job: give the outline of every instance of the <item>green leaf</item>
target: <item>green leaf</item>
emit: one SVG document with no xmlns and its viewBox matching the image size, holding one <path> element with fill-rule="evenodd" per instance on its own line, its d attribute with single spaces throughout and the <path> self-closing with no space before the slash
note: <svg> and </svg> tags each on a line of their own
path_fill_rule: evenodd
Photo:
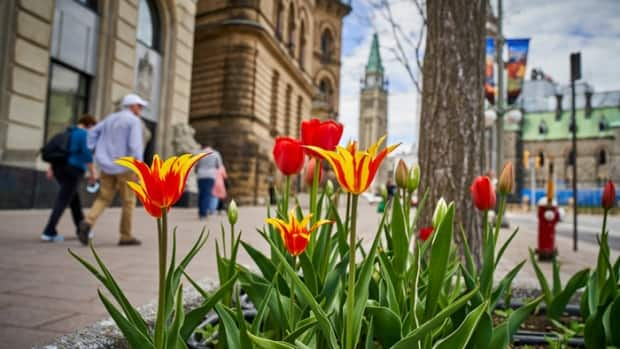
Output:
<svg viewBox="0 0 620 349">
<path fill-rule="evenodd" d="M 371 316 L 370 320 L 365 322 L 367 327 L 366 335 L 366 339 L 364 347 L 366 349 L 374 349 L 374 329 L 373 324 L 374 320 Z"/>
<path fill-rule="evenodd" d="M 524 260 L 516 266 L 509 272 L 506 275 L 499 283 L 492 295 L 491 300 L 489 307 L 490 310 L 494 309 L 497 303 L 505 294 L 508 289 L 510 289 L 510 286 L 513 280 L 524 265 L 526 261 Z"/>
<path fill-rule="evenodd" d="M 542 300 L 542 296 L 528 303 L 511 313 L 509 317 L 501 324 L 494 329 L 489 347 L 493 349 L 502 349 L 506 348 L 512 337 L 516 332 L 524 321 L 528 318 Z"/>
<path fill-rule="evenodd" d="M 616 347 L 620 347 L 620 296 L 616 296 L 615 300 L 608 306 L 604 313 L 603 318 L 603 324 L 607 339 L 608 339 L 608 343 Z"/>
<path fill-rule="evenodd" d="M 586 321 L 584 332 L 584 337 L 586 348 L 606 348 L 605 328 L 604 330 L 602 307 L 592 314 Z"/>
<path fill-rule="evenodd" d="M 451 203 L 446 214 L 433 235 L 430 256 L 428 288 L 427 293 L 425 309 L 425 320 L 429 320 L 434 314 L 437 307 L 437 301 L 444 283 L 450 249 L 450 244 L 452 240 L 454 213 L 454 203 Z"/>
<path fill-rule="evenodd" d="M 219 317 L 220 322 L 223 326 L 219 326 L 220 332 L 223 328 L 224 332 L 226 341 L 226 348 L 235 349 L 242 349 L 240 341 L 240 334 L 239 329 L 235 321 L 226 308 L 222 305 L 216 303 L 215 309 Z"/>
<path fill-rule="evenodd" d="M 271 297 L 272 297 L 275 290 L 274 286 L 271 284 L 265 296 L 258 305 L 257 309 L 257 313 L 252 323 L 252 327 L 251 332 L 257 333 L 260 329 L 260 327 L 269 309 L 268 305 L 271 301 Z"/>
<path fill-rule="evenodd" d="M 283 338 L 284 341 L 289 343 L 294 342 L 297 338 L 310 329 L 316 326 L 318 322 L 314 316 L 310 316 L 298 322 L 294 331 L 289 334 Z"/>
<path fill-rule="evenodd" d="M 562 286 L 560 276 L 560 266 L 555 255 L 553 255 L 552 260 L 552 270 L 553 280 L 552 293 L 554 297 L 558 295 L 562 289 Z"/>
<path fill-rule="evenodd" d="M 242 348 L 252 348 L 251 340 L 248 335 L 247 323 L 244 316 L 241 306 L 240 298 L 239 296 L 239 292 L 235 292 L 236 297 L 235 301 L 236 305 L 237 324 L 239 325 L 240 340 L 240 344 Z"/>
<path fill-rule="evenodd" d="M 318 282 L 316 274 L 314 267 L 312 263 L 308 257 L 307 253 L 302 253 L 299 257 L 300 265 L 303 271 L 304 281 L 313 295 L 318 295 Z"/>
<path fill-rule="evenodd" d="M 383 348 L 388 348 L 401 339 L 401 329 L 402 325 L 399 316 L 389 308 L 380 306 L 374 306 L 368 305 L 366 308 L 366 313 L 371 315 L 372 319 L 373 319 L 372 324 L 376 331 L 375 335 Z"/>
<path fill-rule="evenodd" d="M 285 256 L 280 251 L 276 249 L 272 239 L 266 239 L 273 248 L 274 256 L 281 261 L 280 262 L 285 271 L 295 284 L 295 288 L 298 290 L 302 300 L 311 308 L 317 318 L 319 326 L 330 347 L 334 349 L 338 347 L 336 337 L 331 324 L 326 314 L 316 301 L 312 294 L 303 282 L 301 281 L 296 273 L 288 263 Z"/>
<path fill-rule="evenodd" d="M 481 318 L 469 344 L 467 348 L 476 349 L 482 349 L 489 348 L 489 344 L 493 331 L 493 326 L 492 319 L 488 312 L 483 313 Z"/>
<path fill-rule="evenodd" d="M 238 277 L 238 273 L 236 273 L 228 280 L 209 298 L 205 299 L 205 303 L 199 307 L 191 311 L 186 315 L 180 331 L 180 334 L 183 341 L 186 341 L 196 328 L 204 319 L 206 315 L 214 306 L 218 302 L 226 295 L 230 293 L 230 289 Z"/>
<path fill-rule="evenodd" d="M 385 252 L 379 252 L 378 255 L 381 268 L 380 271 L 383 276 L 383 280 L 386 286 L 386 294 L 388 306 L 398 315 L 402 314 L 401 313 L 400 306 L 400 302 L 401 298 L 396 295 L 396 288 L 400 286 L 400 281 L 393 270 L 387 259 Z"/>
<path fill-rule="evenodd" d="M 489 303 L 483 303 L 470 312 L 456 330 L 449 335 L 438 342 L 433 347 L 433 349 L 444 349 L 465 348 L 469 342 L 476 329 L 479 322 L 482 316 L 486 311 Z"/>
<path fill-rule="evenodd" d="M 403 275 L 405 271 L 407 259 L 409 252 L 409 242 L 407 229 L 407 225 L 405 222 L 405 217 L 403 209 L 400 202 L 398 191 L 397 190 L 393 199 L 391 229 L 391 234 L 393 241 L 393 261 L 392 265 L 397 275 Z"/>
<path fill-rule="evenodd" d="M 182 288 L 182 284 L 178 288 L 176 296 L 176 305 L 174 314 L 174 318 L 170 327 L 167 332 L 166 339 L 167 348 L 177 348 L 185 346 L 185 342 L 181 339 L 180 332 L 181 327 L 184 321 L 183 295 Z"/>
<path fill-rule="evenodd" d="M 495 263 L 497 265 L 501 259 L 505 251 L 512 241 L 518 232 L 519 231 L 519 227 L 517 227 L 506 241 L 504 242 L 499 251 L 496 258 Z M 468 241 L 465 238 L 464 241 Z"/>
<path fill-rule="evenodd" d="M 482 257 L 483 261 L 482 268 L 480 275 L 480 284 L 481 292 L 484 297 L 489 297 L 491 293 L 493 281 L 493 277 L 496 267 L 494 262 L 495 246 L 495 240 L 494 233 L 490 231 L 489 224 L 484 224 L 487 228 L 482 237 L 483 241 L 482 252 Z M 485 212 L 483 220 L 487 218 L 487 213 Z"/>
<path fill-rule="evenodd" d="M 470 275 L 474 276 L 477 272 L 476 267 L 470 247 L 465 233 L 462 224 L 459 225 L 460 228 L 459 231 L 460 232 L 461 242 L 463 246 L 463 251 L 464 251 L 467 270 Z"/>
<path fill-rule="evenodd" d="M 585 269 L 574 274 L 564 288 L 556 295 L 547 309 L 547 316 L 553 319 L 559 319 L 573 295 L 577 290 L 583 287 L 586 283 L 588 279 L 589 275 L 589 269 Z"/>
<path fill-rule="evenodd" d="M 553 297 L 552 293 L 546 278 L 539 266 L 536 260 L 535 254 L 531 248 L 529 248 L 530 259 L 531 261 L 543 293 L 544 299 L 548 307 L 552 303 Z"/>
<path fill-rule="evenodd" d="M 297 349 L 296 347 L 286 342 L 282 341 L 276 341 L 261 337 L 260 337 L 248 332 L 248 335 L 254 344 L 258 347 L 262 349 Z"/>
<path fill-rule="evenodd" d="M 117 325 L 132 348 L 143 348 L 147 349 L 151 348 L 155 348 L 150 338 L 140 332 L 138 328 L 136 327 L 126 319 L 98 289 L 98 295 L 104 306 Z"/>
<path fill-rule="evenodd" d="M 425 336 L 438 327 L 443 324 L 445 320 L 462 307 L 479 292 L 479 288 L 477 287 L 472 290 L 455 301 L 443 309 L 430 319 L 421 325 L 395 344 L 391 349 L 408 349 L 413 347 Z"/>
</svg>

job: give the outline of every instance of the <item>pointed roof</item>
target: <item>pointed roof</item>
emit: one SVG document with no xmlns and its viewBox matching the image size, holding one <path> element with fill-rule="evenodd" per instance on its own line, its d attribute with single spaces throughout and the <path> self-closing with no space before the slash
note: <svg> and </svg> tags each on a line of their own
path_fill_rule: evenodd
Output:
<svg viewBox="0 0 620 349">
<path fill-rule="evenodd" d="M 368 62 L 366 68 L 366 73 L 383 73 L 384 69 L 382 63 L 380 53 L 380 48 L 378 38 L 378 34 L 374 33 L 369 56 Z"/>
</svg>

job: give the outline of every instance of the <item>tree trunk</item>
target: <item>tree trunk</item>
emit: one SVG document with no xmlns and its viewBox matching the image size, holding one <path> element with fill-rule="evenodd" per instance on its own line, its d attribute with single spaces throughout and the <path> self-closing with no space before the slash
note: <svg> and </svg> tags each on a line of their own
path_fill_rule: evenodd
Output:
<svg viewBox="0 0 620 349">
<path fill-rule="evenodd" d="M 430 225 L 435 204 L 441 196 L 448 202 L 454 201 L 456 206 L 455 227 L 455 238 L 460 242 L 460 235 L 457 229 L 462 225 L 475 258 L 478 262 L 481 246 L 481 217 L 474 207 L 471 198 L 469 187 L 476 175 L 482 174 L 481 154 L 483 150 L 483 80 L 485 53 L 485 29 L 487 0 L 428 0 L 427 5 L 427 23 L 428 27 L 423 68 L 422 103 L 420 129 L 419 155 L 421 170 L 421 178 L 420 193 L 429 192 L 429 197 L 421 216 L 421 227 Z"/>
</svg>

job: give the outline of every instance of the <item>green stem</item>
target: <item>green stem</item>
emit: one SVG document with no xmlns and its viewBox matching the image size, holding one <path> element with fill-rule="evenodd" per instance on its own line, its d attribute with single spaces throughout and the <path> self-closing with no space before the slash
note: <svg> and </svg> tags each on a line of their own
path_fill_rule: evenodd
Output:
<svg viewBox="0 0 620 349">
<path fill-rule="evenodd" d="M 607 218 L 609 210 L 610 209 L 605 208 L 604 211 L 604 215 L 602 228 L 601 237 L 606 233 Z"/>
<path fill-rule="evenodd" d="M 157 315 L 155 327 L 155 348 L 164 348 L 165 345 L 164 340 L 165 312 L 166 305 L 165 290 L 166 269 L 167 257 L 167 208 L 162 208 L 162 213 L 158 227 L 160 228 L 158 233 L 159 259 L 159 278 L 158 301 Z"/>
<path fill-rule="evenodd" d="M 500 194 L 500 204 L 498 213 L 496 216 L 496 223 L 494 237 L 493 245 L 493 249 L 495 250 L 495 246 L 498 238 L 500 228 L 504 213 L 505 213 L 505 208 L 507 197 L 508 196 L 504 194 Z"/>
<path fill-rule="evenodd" d="M 233 259 L 232 261 L 233 255 L 234 237 L 235 236 L 234 229 L 234 224 L 230 224 L 230 248 L 231 252 L 230 259 L 231 263 L 234 263 Z"/>
<path fill-rule="evenodd" d="M 291 331 L 294 331 L 295 325 L 294 314 L 295 292 L 295 284 L 293 280 L 293 276 L 291 276 L 290 281 L 290 300 L 289 319 L 291 326 Z M 293 270 L 296 270 L 296 256 L 292 256 L 292 264 Z"/>
<path fill-rule="evenodd" d="M 291 176 L 286 176 L 285 187 L 285 189 L 283 197 L 283 215 L 286 221 L 288 222 L 288 204 L 290 193 Z"/>
<path fill-rule="evenodd" d="M 346 232 L 349 228 L 350 217 L 351 205 L 351 199 L 352 195 L 351 193 L 347 193 L 347 199 L 345 217 L 345 222 L 344 227 Z"/>
<path fill-rule="evenodd" d="M 321 167 L 321 160 L 315 157 L 315 164 L 313 178 L 310 195 L 310 211 L 313 215 L 311 218 L 311 225 L 315 223 L 318 217 L 316 217 L 317 207 L 317 196 L 319 181 L 319 176 Z"/>
<path fill-rule="evenodd" d="M 358 195 L 352 195 L 351 214 L 351 221 L 349 249 L 349 267 L 348 284 L 347 307 L 346 335 L 345 340 L 347 349 L 352 349 L 355 347 L 353 329 L 353 314 L 355 302 L 355 285 L 356 263 L 355 259 L 356 255 L 356 223 L 357 219 Z"/>
</svg>

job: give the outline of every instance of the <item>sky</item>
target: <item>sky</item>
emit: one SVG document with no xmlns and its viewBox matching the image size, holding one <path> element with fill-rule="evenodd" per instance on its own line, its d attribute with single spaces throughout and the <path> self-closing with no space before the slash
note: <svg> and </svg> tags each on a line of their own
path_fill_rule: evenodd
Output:
<svg viewBox="0 0 620 349">
<path fill-rule="evenodd" d="M 583 81 L 589 82 L 596 91 L 620 90 L 620 1 L 616 0 L 504 0 L 504 37 L 509 38 L 531 38 L 527 66 L 528 73 L 533 68 L 540 68 L 557 82 L 564 84 L 569 82 L 569 56 L 571 52 L 581 51 Z M 419 96 L 406 71 L 393 52 L 395 40 L 384 10 L 372 5 L 379 0 L 352 0 L 353 11 L 344 19 L 340 103 L 340 121 L 346 125 L 343 138 L 343 142 L 358 138 L 358 129 L 360 81 L 364 73 L 373 33 L 378 32 L 381 48 L 381 54 L 389 85 L 388 112 L 388 144 L 403 142 L 399 149 L 404 152 L 417 142 L 419 106 Z M 390 0 L 393 15 L 401 30 L 413 44 L 404 44 L 407 55 L 411 62 L 415 62 L 415 43 L 420 33 L 421 18 L 411 0 Z M 492 6 L 496 6 L 498 0 L 491 0 Z"/>
</svg>

